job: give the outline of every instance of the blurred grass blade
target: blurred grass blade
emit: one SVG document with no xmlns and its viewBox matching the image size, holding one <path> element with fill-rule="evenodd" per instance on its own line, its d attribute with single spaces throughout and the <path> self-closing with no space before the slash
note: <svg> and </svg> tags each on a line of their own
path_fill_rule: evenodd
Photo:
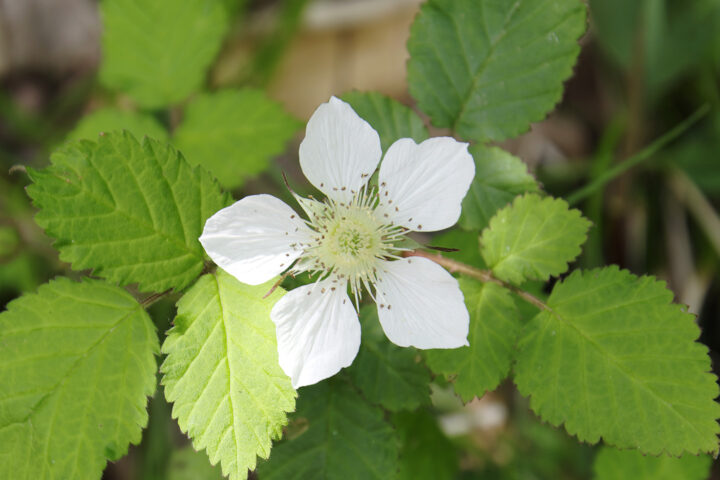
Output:
<svg viewBox="0 0 720 480">
<path fill-rule="evenodd" d="M 641 151 L 598 176 L 594 181 L 570 194 L 567 198 L 567 202 L 571 205 L 575 205 L 612 180 L 629 169 L 638 164 L 651 157 L 671 142 L 680 136 L 709 112 L 710 106 L 707 103 L 699 108 L 691 115 L 686 119 L 668 132 Z"/>
</svg>

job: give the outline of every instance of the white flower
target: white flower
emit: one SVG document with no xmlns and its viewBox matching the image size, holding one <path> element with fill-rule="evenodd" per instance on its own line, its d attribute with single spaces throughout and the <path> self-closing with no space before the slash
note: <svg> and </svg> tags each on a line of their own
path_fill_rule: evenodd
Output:
<svg viewBox="0 0 720 480">
<path fill-rule="evenodd" d="M 324 202 L 295 196 L 310 219 L 304 221 L 290 206 L 270 195 L 251 195 L 216 213 L 206 223 L 200 241 L 214 262 L 243 283 L 261 285 L 289 268 L 291 273 L 312 272 L 319 281 L 290 291 L 272 308 L 271 317 L 276 326 L 280 365 L 296 388 L 330 377 L 351 364 L 359 349 L 361 332 L 357 313 L 348 295 L 348 285 L 358 300 L 363 285 L 377 303 L 380 322 L 388 338 L 397 345 L 421 348 L 456 348 L 467 344 L 469 316 L 456 280 L 438 264 L 421 257 L 401 258 L 398 243 L 410 231 L 437 231 L 454 225 L 460 214 L 462 201 L 474 175 L 474 163 L 464 144 L 447 137 L 429 139 L 418 145 L 411 139 L 399 139 L 388 149 L 379 171 L 377 191 L 366 185 L 382 157 L 378 133 L 346 103 L 334 97 L 314 111 L 299 151 L 301 169 L 309 181 L 328 197 Z"/>
</svg>

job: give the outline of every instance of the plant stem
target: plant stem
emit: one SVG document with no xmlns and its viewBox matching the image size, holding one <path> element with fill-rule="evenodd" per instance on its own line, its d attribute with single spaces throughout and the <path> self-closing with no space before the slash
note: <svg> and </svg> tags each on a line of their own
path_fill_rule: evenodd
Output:
<svg viewBox="0 0 720 480">
<path fill-rule="evenodd" d="M 414 250 L 409 252 L 405 252 L 405 257 L 416 256 L 426 258 L 442 266 L 450 272 L 457 273 L 471 277 L 485 283 L 494 283 L 503 287 L 509 290 L 521 298 L 539 309 L 552 312 L 551 308 L 541 300 L 533 295 L 493 276 L 491 272 L 486 270 L 482 270 L 460 262 L 444 257 L 440 254 L 430 253 L 420 250 Z"/>
<path fill-rule="evenodd" d="M 698 109 L 686 119 L 638 153 L 628 158 L 624 161 L 609 169 L 590 183 L 569 195 L 566 199 L 570 205 L 574 205 L 591 194 L 596 190 L 600 188 L 616 177 L 629 169 L 654 155 L 668 144 L 681 135 L 705 115 L 710 109 L 709 105 L 705 104 Z"/>
<path fill-rule="evenodd" d="M 140 302 L 140 305 L 145 309 L 146 309 L 153 304 L 162 298 L 168 295 L 172 292 L 172 289 L 169 289 L 160 293 L 156 293 L 149 296 Z"/>
</svg>

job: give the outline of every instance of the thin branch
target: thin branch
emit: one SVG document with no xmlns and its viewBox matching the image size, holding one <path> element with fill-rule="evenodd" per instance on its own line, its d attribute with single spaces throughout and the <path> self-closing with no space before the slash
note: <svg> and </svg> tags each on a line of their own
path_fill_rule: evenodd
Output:
<svg viewBox="0 0 720 480">
<path fill-rule="evenodd" d="M 140 304 L 144 309 L 146 309 L 153 304 L 159 300 L 169 295 L 172 291 L 172 289 L 169 289 L 163 292 L 153 294 L 144 299 Z"/>
<path fill-rule="evenodd" d="M 460 262 L 444 257 L 439 254 L 430 253 L 419 250 L 414 250 L 409 252 L 405 252 L 404 257 L 415 256 L 426 258 L 439 264 L 452 273 L 459 273 L 476 279 L 486 283 L 494 283 L 507 289 L 539 309 L 552 312 L 552 309 L 544 302 L 530 293 L 516 287 L 493 276 L 491 272 L 486 270 L 482 270 Z"/>
</svg>

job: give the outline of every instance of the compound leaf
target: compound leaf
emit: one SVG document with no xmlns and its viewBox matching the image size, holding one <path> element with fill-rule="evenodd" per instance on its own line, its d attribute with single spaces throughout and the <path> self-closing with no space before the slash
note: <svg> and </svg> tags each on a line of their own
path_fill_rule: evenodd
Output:
<svg viewBox="0 0 720 480">
<path fill-rule="evenodd" d="M 146 400 L 154 392 L 158 339 L 150 318 L 135 300 L 123 290 L 100 281 L 87 279 L 79 284 L 64 278 L 59 278 L 40 287 L 37 293 L 26 295 L 8 304 L 8 309 L 0 315 L 0 430 L 0 478 L 19 480 L 66 479 L 100 479 L 107 460 L 116 460 L 125 454 L 130 443 L 139 444 L 142 428 L 147 423 Z"/>
<path fill-rule="evenodd" d="M 539 188 L 532 176 L 528 173 L 526 165 L 518 158 L 497 147 L 488 147 L 480 145 L 473 145 L 469 150 L 475 160 L 475 176 L 462 205 L 462 214 L 458 224 L 464 229 L 478 231 L 488 226 L 490 220 L 498 210 L 504 207 L 518 195 L 527 192 L 537 192 Z"/>
<path fill-rule="evenodd" d="M 168 139 L 168 131 L 156 120 L 150 114 L 121 110 L 114 108 L 102 108 L 85 115 L 68 135 L 66 139 L 72 141 L 84 139 L 96 140 L 100 133 L 105 133 L 117 130 L 127 130 L 138 139 L 145 136 L 164 141 Z"/>
<path fill-rule="evenodd" d="M 270 158 L 284 151 L 287 143 L 300 126 L 300 122 L 284 111 L 280 104 L 271 100 L 261 91 L 250 89 L 228 90 L 197 96 L 187 106 L 183 121 L 176 130 L 174 142 L 191 164 L 199 164 L 211 171 L 225 188 L 233 188 L 241 186 L 247 178 L 253 177 L 268 167 Z"/>
<path fill-rule="evenodd" d="M 569 77 L 580 49 L 577 40 L 585 31 L 585 8 L 582 2 L 574 0 L 430 0 L 424 4 L 412 27 L 408 47 L 410 58 L 408 65 L 409 89 L 422 111 L 429 115 L 435 126 L 451 129 L 464 138 L 479 141 L 500 140 L 514 136 L 526 130 L 530 123 L 541 120 L 561 98 L 563 82 Z"/>
<path fill-rule="evenodd" d="M 631 450 L 623 451 L 603 446 L 598 452 L 593 467 L 595 473 L 594 480 L 704 480 L 708 478 L 712 460 L 709 456 L 685 455 L 679 458 L 671 457 L 665 455 L 657 457 L 644 455 L 637 451 Z"/>
<path fill-rule="evenodd" d="M 549 309 L 539 314 L 526 325 L 520 339 L 514 380 L 522 394 L 531 396 L 531 408 L 545 420 L 556 426 L 563 423 L 567 431 L 583 441 L 594 443 L 603 438 L 606 443 L 621 448 L 638 448 L 641 452 L 655 455 L 665 452 L 672 455 L 718 451 L 718 426 L 716 420 L 720 415 L 720 405 L 713 400 L 719 395 L 715 376 L 709 373 L 710 363 L 706 347 L 693 341 L 700 335 L 693 316 L 682 307 L 672 303 L 673 294 L 662 283 L 651 277 L 638 277 L 615 267 L 584 272 L 576 271 L 563 281 L 556 284 L 547 302 Z"/>
<path fill-rule="evenodd" d="M 307 422 L 307 429 L 294 439 L 288 440 L 276 446 L 269 461 L 259 465 L 258 471 L 260 480 L 324 479 L 329 480 L 358 480 L 373 479 L 384 480 L 396 478 L 398 450 L 391 425 L 384 420 L 382 410 L 371 405 L 342 380 L 331 379 L 313 386 L 301 389 L 297 412 L 294 416 L 295 421 L 303 419 Z"/>
<path fill-rule="evenodd" d="M 162 348 L 167 357 L 161 368 L 167 401 L 174 402 L 172 413 L 183 431 L 189 435 L 196 449 L 206 449 L 212 465 L 220 461 L 223 473 L 233 479 L 245 479 L 248 469 L 254 469 L 258 455 L 264 458 L 269 457 L 272 439 L 281 437 L 283 427 L 287 422 L 286 413 L 294 409 L 296 393 L 287 377 L 279 366 L 274 325 L 270 318 L 270 310 L 283 293 L 280 288 L 264 299 L 273 282 L 255 287 L 243 284 L 219 269 L 218 273 L 202 276 L 178 303 L 178 314 Z"/>
<path fill-rule="evenodd" d="M 567 270 L 569 264 L 581 251 L 580 246 L 584 243 L 590 223 L 575 209 L 570 209 L 564 200 L 549 197 L 543 198 L 534 194 L 528 194 L 516 199 L 513 204 L 499 211 L 490 221 L 489 228 L 484 231 L 480 240 L 483 258 L 498 278 L 515 283 L 521 283 L 526 280 L 546 280 L 551 276 L 559 275 Z"/>
<path fill-rule="evenodd" d="M 428 138 L 428 132 L 421 118 L 411 109 L 395 100 L 376 92 L 366 92 L 352 91 L 343 95 L 342 99 L 350 104 L 359 116 L 368 122 L 379 134 L 383 151 L 387 150 L 396 140 L 403 138 L 413 138 L 417 144 Z"/>
<path fill-rule="evenodd" d="M 104 27 L 102 40 L 103 60 L 100 70 L 100 81 L 109 88 L 126 93 L 136 100 L 141 106 L 149 108 L 161 108 L 183 100 L 201 87 L 207 70 L 219 50 L 228 25 L 228 11 L 220 0 L 186 0 L 179 2 L 172 0 L 102 0 L 100 6 Z"/>
<path fill-rule="evenodd" d="M 361 309 L 362 325 L 362 344 L 357 357 L 348 371 L 356 385 L 371 402 L 379 404 L 391 411 L 412 410 L 421 405 L 430 405 L 430 372 L 421 362 L 418 352 L 412 348 L 401 348 L 388 341 L 380 326 L 375 305 Z"/>
<path fill-rule="evenodd" d="M 515 345 L 521 325 L 519 312 L 508 290 L 492 283 L 482 283 L 462 276 L 459 281 L 471 318 L 468 338 L 469 346 L 445 350 L 438 349 L 425 351 L 427 364 L 434 372 L 445 375 L 449 379 L 454 379 L 454 390 L 466 402 L 477 396 L 481 397 L 487 391 L 495 389 L 508 374 L 514 357 Z"/>
<path fill-rule="evenodd" d="M 138 282 L 142 291 L 163 291 L 169 288 L 181 289 L 189 285 L 202 271 L 205 257 L 202 247 L 197 240 L 208 217 L 229 203 L 230 198 L 222 193 L 214 180 L 204 170 L 191 168 L 180 154 L 170 146 L 147 138 L 140 144 L 127 132 L 116 132 L 100 136 L 97 142 L 83 141 L 64 145 L 51 156 L 52 165 L 42 170 L 28 169 L 33 183 L 26 189 L 40 211 L 34 219 L 55 241 L 62 260 L 72 263 L 74 270 L 93 269 L 95 274 L 122 285 Z"/>
</svg>

